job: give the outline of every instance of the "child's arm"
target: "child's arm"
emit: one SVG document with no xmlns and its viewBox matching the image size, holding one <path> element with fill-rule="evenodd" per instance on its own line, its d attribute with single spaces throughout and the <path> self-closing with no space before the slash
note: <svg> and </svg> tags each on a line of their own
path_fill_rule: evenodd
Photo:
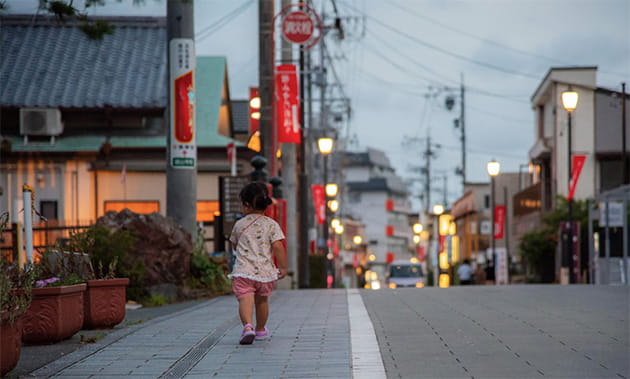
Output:
<svg viewBox="0 0 630 379">
<path fill-rule="evenodd" d="M 277 240 L 272 243 L 272 251 L 275 256 L 277 260 L 278 268 L 280 272 L 278 279 L 281 279 L 287 276 L 288 272 L 287 254 L 282 242 L 282 240 Z"/>
</svg>

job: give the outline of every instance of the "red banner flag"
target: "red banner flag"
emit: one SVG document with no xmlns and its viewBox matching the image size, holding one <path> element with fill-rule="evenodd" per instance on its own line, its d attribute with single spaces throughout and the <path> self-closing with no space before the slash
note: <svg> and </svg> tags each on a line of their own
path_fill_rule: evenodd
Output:
<svg viewBox="0 0 630 379">
<path fill-rule="evenodd" d="M 300 116 L 299 89 L 297 73 L 297 66 L 290 64 L 276 66 L 275 80 L 276 102 L 276 119 L 278 142 L 283 143 L 301 143 L 300 131 L 301 125 Z"/>
<path fill-rule="evenodd" d="M 496 205 L 494 211 L 494 239 L 500 239 L 504 238 L 504 230 L 506 211 L 506 207 L 503 205 Z"/>
<path fill-rule="evenodd" d="M 325 224 L 326 212 L 325 195 L 324 190 L 324 186 L 319 184 L 314 184 L 310 187 L 312 188 L 312 192 L 315 211 L 318 224 Z"/>
<path fill-rule="evenodd" d="M 576 187 L 578 181 L 583 167 L 585 162 L 586 156 L 584 155 L 572 155 L 572 169 L 568 195 L 567 198 L 569 200 L 573 198 Z"/>
</svg>

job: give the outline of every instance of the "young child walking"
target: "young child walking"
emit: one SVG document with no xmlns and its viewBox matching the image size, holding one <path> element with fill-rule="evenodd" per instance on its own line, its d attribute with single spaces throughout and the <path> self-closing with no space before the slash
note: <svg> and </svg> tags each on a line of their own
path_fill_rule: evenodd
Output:
<svg viewBox="0 0 630 379">
<path fill-rule="evenodd" d="M 243 217 L 235 223 L 230 238 L 236 259 L 232 272 L 229 276 L 233 281 L 233 291 L 239 302 L 239 315 L 244 326 L 240 338 L 239 344 L 250 344 L 256 339 L 265 339 L 269 334 L 266 324 L 269 313 L 268 298 L 271 294 L 277 280 L 284 278 L 287 274 L 287 257 L 282 241 L 286 238 L 277 222 L 263 214 L 265 210 L 272 202 L 268 194 L 267 186 L 261 182 L 254 182 L 245 186 L 240 193 L 240 197 Z M 253 310 L 255 306 L 256 326 L 253 326 Z M 272 259 L 275 254 L 279 268 L 275 266 Z"/>
</svg>

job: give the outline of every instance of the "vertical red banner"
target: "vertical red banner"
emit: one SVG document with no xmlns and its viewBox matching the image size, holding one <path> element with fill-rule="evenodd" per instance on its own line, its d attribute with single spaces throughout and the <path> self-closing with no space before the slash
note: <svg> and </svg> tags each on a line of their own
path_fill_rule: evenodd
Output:
<svg viewBox="0 0 630 379">
<path fill-rule="evenodd" d="M 317 221 L 320 225 L 325 223 L 326 209 L 325 199 L 324 186 L 319 184 L 314 184 L 311 186 L 312 192 L 313 200 Z"/>
<path fill-rule="evenodd" d="M 585 162 L 586 156 L 584 155 L 572 155 L 572 169 L 568 195 L 567 198 L 569 200 L 573 198 L 576 187 L 578 181 L 583 167 Z"/>
<path fill-rule="evenodd" d="M 417 250 L 417 252 L 418 258 L 420 262 L 424 262 L 425 260 L 425 255 L 424 248 L 422 245 L 418 245 Z"/>
<path fill-rule="evenodd" d="M 504 238 L 504 230 L 506 211 L 506 207 L 503 205 L 496 205 L 494 211 L 494 239 L 500 239 Z"/>
<path fill-rule="evenodd" d="M 299 89 L 297 71 L 296 65 L 288 64 L 276 66 L 275 81 L 276 115 L 276 121 L 278 142 L 283 143 L 301 143 L 300 131 L 301 125 L 300 114 Z"/>
</svg>

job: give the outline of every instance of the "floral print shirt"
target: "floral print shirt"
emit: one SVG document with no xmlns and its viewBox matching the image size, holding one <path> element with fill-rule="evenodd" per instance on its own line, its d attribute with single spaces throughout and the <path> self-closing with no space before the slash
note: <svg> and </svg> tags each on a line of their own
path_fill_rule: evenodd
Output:
<svg viewBox="0 0 630 379">
<path fill-rule="evenodd" d="M 258 214 L 249 214 L 236 222 L 229 239 L 233 246 L 236 245 L 234 253 L 236 258 L 232 273 L 228 275 L 230 278 L 237 277 L 243 277 L 262 282 L 269 282 L 277 280 L 278 276 L 278 272 L 273 262 L 271 246 L 273 242 L 286 239 L 280 227 L 276 221 L 266 216 Z"/>
</svg>

